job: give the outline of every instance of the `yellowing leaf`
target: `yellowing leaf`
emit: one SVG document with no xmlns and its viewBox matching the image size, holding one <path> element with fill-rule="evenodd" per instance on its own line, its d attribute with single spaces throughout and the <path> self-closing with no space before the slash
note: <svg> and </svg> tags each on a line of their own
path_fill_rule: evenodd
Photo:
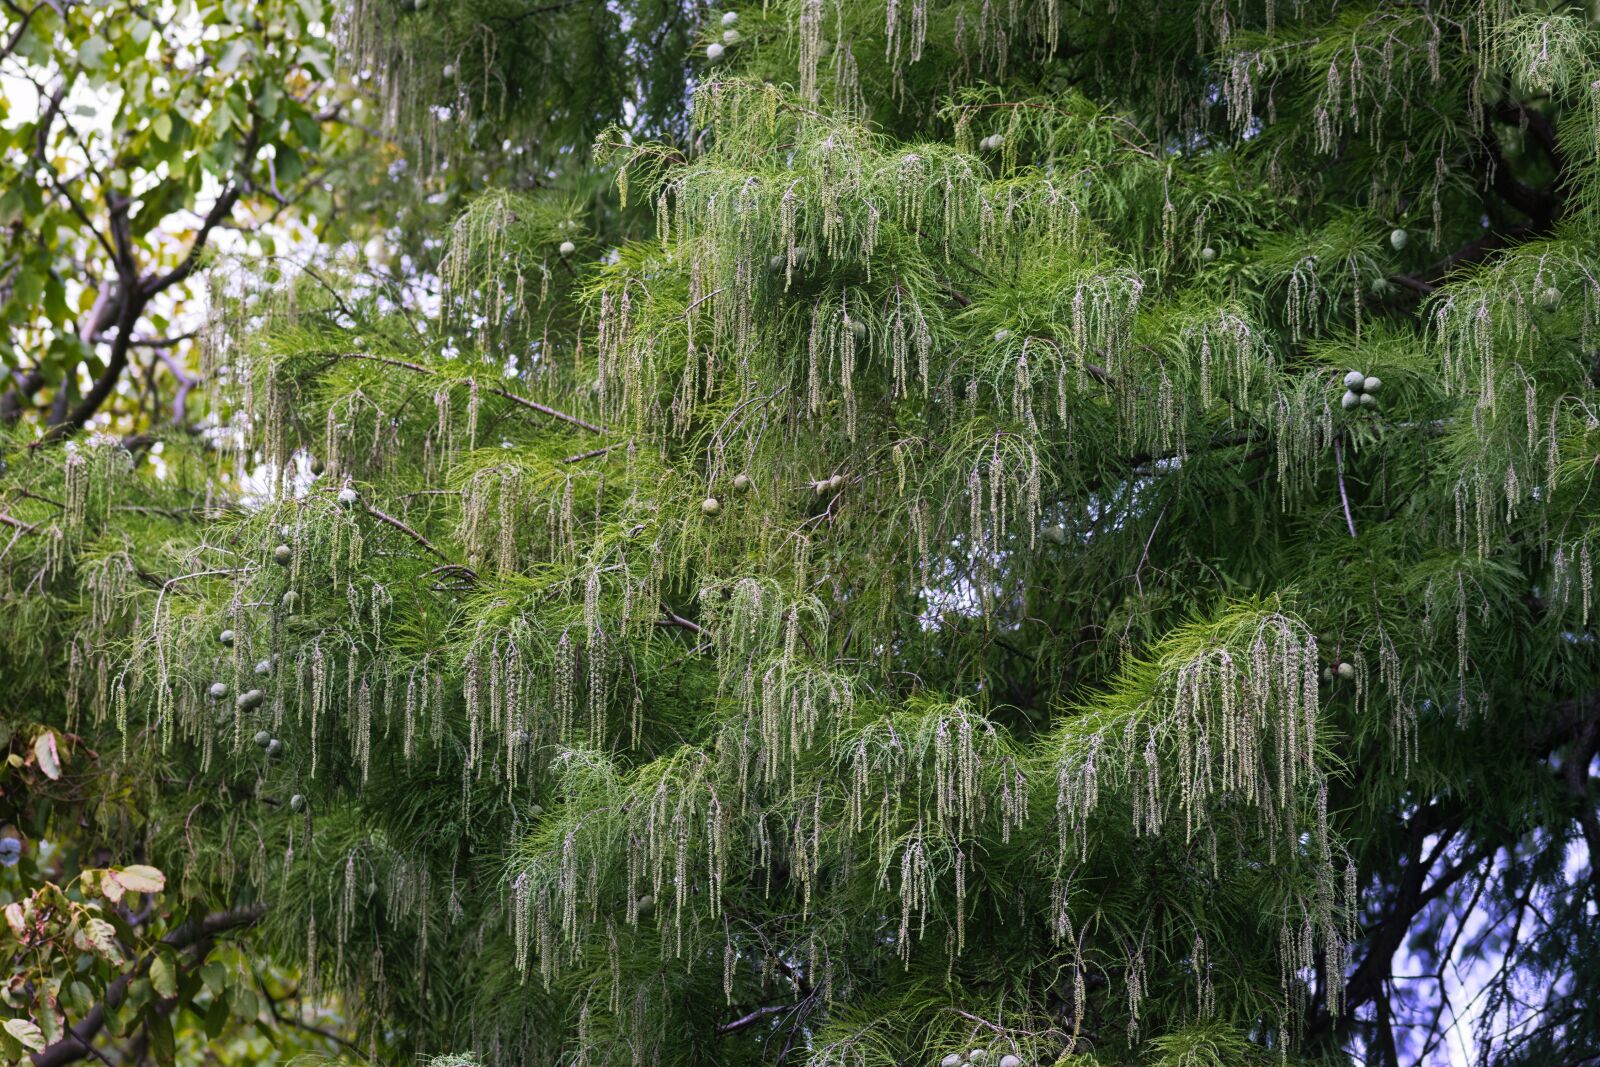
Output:
<svg viewBox="0 0 1600 1067">
<path fill-rule="evenodd" d="M 104 896 L 113 903 L 119 902 L 124 894 L 124 887 L 118 879 L 115 871 L 107 869 L 100 873 L 100 889 Z"/>
<path fill-rule="evenodd" d="M 23 904 L 19 902 L 13 902 L 4 908 L 5 917 L 14 935 L 20 939 L 23 935 L 26 927 L 26 919 Z"/>
<path fill-rule="evenodd" d="M 28 1019 L 7 1019 L 4 1024 L 4 1030 L 28 1049 L 34 1051 L 39 1051 L 43 1049 L 46 1043 L 43 1033 L 38 1026 Z"/>
<path fill-rule="evenodd" d="M 119 965 L 124 961 L 116 938 L 115 929 L 109 921 L 97 918 L 90 918 L 85 925 L 84 930 L 85 939 L 93 950 L 109 962 Z"/>
<path fill-rule="evenodd" d="M 39 769 L 51 780 L 58 780 L 61 776 L 61 761 L 53 731 L 46 729 L 34 741 L 33 749 Z"/>
<path fill-rule="evenodd" d="M 144 865 L 130 865 L 114 871 L 116 879 L 124 889 L 134 892 L 151 893 L 163 891 L 165 884 L 165 876 L 161 871 L 153 867 Z"/>
</svg>

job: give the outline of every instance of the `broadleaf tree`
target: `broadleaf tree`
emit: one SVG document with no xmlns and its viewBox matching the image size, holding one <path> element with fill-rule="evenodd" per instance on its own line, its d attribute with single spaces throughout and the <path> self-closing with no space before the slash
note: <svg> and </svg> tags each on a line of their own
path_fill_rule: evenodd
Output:
<svg viewBox="0 0 1600 1067">
<path fill-rule="evenodd" d="M 341 13 L 343 61 L 368 68 L 391 134 L 421 180 L 494 157 L 483 188 L 444 233 L 403 237 L 439 255 L 409 278 L 342 272 L 336 249 L 311 269 L 230 272 L 213 290 L 201 368 L 222 434 L 169 442 L 158 470 L 110 436 L 16 431 L 7 453 L 4 667 L 19 716 L 14 765 L 35 768 L 41 736 L 94 752 L 100 803 L 55 796 L 48 773 L 5 795 L 44 840 L 70 811 L 118 864 L 149 863 L 197 907 L 253 909 L 249 948 L 362 1011 L 349 1037 L 369 1057 L 454 1053 L 449 1062 L 931 1064 L 1313 1063 L 1600 1063 L 1600 818 L 1592 780 L 1600 741 L 1594 562 L 1599 525 L 1600 18 L 1583 4 L 771 0 L 761 5 L 366 4 Z M 585 52 L 616 63 L 583 75 Z"/>
</svg>

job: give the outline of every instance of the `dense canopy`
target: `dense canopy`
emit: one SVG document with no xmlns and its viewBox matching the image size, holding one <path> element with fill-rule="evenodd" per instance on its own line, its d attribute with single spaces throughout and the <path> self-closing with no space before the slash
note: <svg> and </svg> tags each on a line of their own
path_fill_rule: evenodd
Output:
<svg viewBox="0 0 1600 1067">
<path fill-rule="evenodd" d="M 897 1065 L 1600 1064 L 1600 604 L 1600 11 L 1575 2 L 868 0 L 266 3 L 182 0 L 142 12 L 100 3 L 4 5 L 0 75 L 37 81 L 39 108 L 0 120 L 4 450 L 0 484 L 0 841 L 9 928 L 4 1053 L 38 1062 L 175 1060 L 241 1026 L 333 1056 L 449 1063 Z M 49 106 L 57 79 L 131 83 L 167 40 L 219 81 L 120 116 L 99 136 L 129 172 L 100 185 L 94 148 Z"/>
</svg>

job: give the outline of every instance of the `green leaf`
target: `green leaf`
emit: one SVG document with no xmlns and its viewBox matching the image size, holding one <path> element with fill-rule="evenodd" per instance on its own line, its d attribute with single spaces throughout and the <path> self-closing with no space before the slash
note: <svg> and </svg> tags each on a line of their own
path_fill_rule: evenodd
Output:
<svg viewBox="0 0 1600 1067">
<path fill-rule="evenodd" d="M 219 997 L 225 992 L 227 981 L 227 969 L 217 960 L 212 960 L 205 963 L 200 970 L 201 977 L 208 991 L 215 997 Z"/>
<path fill-rule="evenodd" d="M 164 142 L 170 141 L 173 128 L 173 123 L 170 113 L 162 112 L 152 121 L 151 127 L 157 138 Z"/>
<path fill-rule="evenodd" d="M 153 1008 L 145 1013 L 146 1027 L 151 1039 L 151 1049 L 158 1063 L 170 1064 L 175 1060 L 175 1039 L 170 1019 L 165 1012 Z"/>
<path fill-rule="evenodd" d="M 149 973 L 152 986 L 156 993 L 165 999 L 177 996 L 177 978 L 175 964 L 164 954 L 158 954 L 152 962 Z"/>
</svg>

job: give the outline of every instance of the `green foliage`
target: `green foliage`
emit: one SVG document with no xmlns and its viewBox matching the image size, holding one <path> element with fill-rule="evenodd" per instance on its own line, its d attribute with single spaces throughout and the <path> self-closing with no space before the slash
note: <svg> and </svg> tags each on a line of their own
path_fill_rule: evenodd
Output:
<svg viewBox="0 0 1600 1067">
<path fill-rule="evenodd" d="M 1444 976 L 1424 995 L 1395 987 L 1409 957 L 1442 976 L 1467 958 L 1489 972 L 1478 1036 L 1484 1061 L 1508 1067 L 1597 1043 L 1595 759 L 1600 749 L 1594 594 L 1600 127 L 1600 29 L 1577 5 L 1120 5 L 781 2 L 717 12 L 656 5 L 379 4 L 341 13 L 347 61 L 369 65 L 409 159 L 435 178 L 511 134 L 539 131 L 531 180 L 475 198 L 414 277 L 387 278 L 348 257 L 218 276 L 205 361 L 216 430 L 146 458 L 141 441 L 6 442 L 3 666 L 31 720 L 93 748 L 117 805 L 68 804 L 90 839 L 168 871 L 183 900 L 262 908 L 253 947 L 361 1010 L 357 1046 L 391 1058 L 452 1048 L 498 1063 L 1127 1064 L 1426 1062 L 1447 1035 Z M 58 835 L 50 785 L 35 781 L 13 802 Z M 687 118 L 668 117 L 691 42 L 697 56 Z M 436 131 L 437 105 L 468 132 Z"/>
</svg>

